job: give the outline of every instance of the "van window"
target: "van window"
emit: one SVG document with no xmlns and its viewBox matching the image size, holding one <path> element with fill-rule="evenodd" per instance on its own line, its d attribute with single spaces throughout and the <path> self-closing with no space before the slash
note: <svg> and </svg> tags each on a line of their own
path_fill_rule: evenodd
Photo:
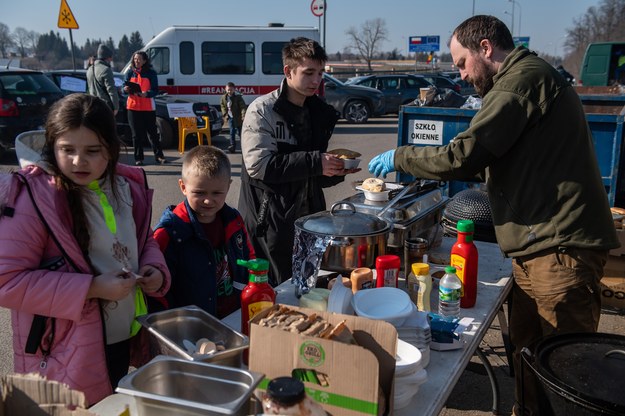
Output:
<svg viewBox="0 0 625 416">
<path fill-rule="evenodd" d="M 263 74 L 283 74 L 282 52 L 285 42 L 263 42 L 262 47 L 262 68 Z"/>
<path fill-rule="evenodd" d="M 169 59 L 170 55 L 170 51 L 169 48 L 163 47 L 154 47 L 156 48 L 151 48 L 146 51 L 150 60 L 152 67 L 157 74 L 168 74 L 170 71 L 170 63 Z"/>
<path fill-rule="evenodd" d="M 254 51 L 254 42 L 202 42 L 202 72 L 205 74 L 252 74 L 255 72 Z"/>
<path fill-rule="evenodd" d="M 194 54 L 194 44 L 189 41 L 184 41 L 179 44 L 180 70 L 181 74 L 190 75 L 194 73 L 194 61 L 195 63 Z"/>
</svg>

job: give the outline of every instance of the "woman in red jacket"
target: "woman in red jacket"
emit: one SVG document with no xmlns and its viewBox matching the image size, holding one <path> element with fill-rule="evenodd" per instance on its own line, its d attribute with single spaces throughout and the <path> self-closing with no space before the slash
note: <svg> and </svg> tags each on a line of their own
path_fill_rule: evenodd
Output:
<svg viewBox="0 0 625 416">
<path fill-rule="evenodd" d="M 156 121 L 155 103 L 153 97 L 158 94 L 158 81 L 156 73 L 152 68 L 147 53 L 140 51 L 134 54 L 132 60 L 132 64 L 125 76 L 126 85 L 124 87 L 124 91 L 129 94 L 127 101 L 127 109 L 128 119 L 132 134 L 135 164 L 139 166 L 143 165 L 144 155 L 143 148 L 143 144 L 147 135 L 152 147 L 155 157 L 156 162 L 161 164 L 167 163 L 162 150 L 157 130 Z M 139 85 L 139 87 L 134 90 L 128 85 L 128 81 Z"/>
</svg>

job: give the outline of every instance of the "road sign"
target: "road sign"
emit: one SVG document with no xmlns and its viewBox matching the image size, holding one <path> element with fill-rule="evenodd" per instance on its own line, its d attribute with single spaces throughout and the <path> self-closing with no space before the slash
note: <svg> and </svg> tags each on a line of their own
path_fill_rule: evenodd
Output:
<svg viewBox="0 0 625 416">
<path fill-rule="evenodd" d="M 311 11 L 315 16 L 319 17 L 323 15 L 326 7 L 325 0 L 312 0 L 311 5 Z"/>
<path fill-rule="evenodd" d="M 61 0 L 61 4 L 58 19 L 58 28 L 77 29 L 79 28 L 78 24 L 66 0 Z"/>
<path fill-rule="evenodd" d="M 522 45 L 527 48 L 529 48 L 530 37 L 513 37 L 513 39 L 515 47 Z"/>
<path fill-rule="evenodd" d="M 440 36 L 426 36 L 409 36 L 409 52 L 435 52 L 440 50 Z"/>
</svg>

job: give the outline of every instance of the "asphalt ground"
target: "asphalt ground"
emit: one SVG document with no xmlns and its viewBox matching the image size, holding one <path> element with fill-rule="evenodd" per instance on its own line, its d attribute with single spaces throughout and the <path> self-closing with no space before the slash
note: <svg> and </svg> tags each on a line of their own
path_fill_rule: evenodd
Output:
<svg viewBox="0 0 625 416">
<path fill-rule="evenodd" d="M 349 176 L 345 182 L 325 191 L 328 208 L 336 201 L 354 194 L 353 182 L 365 179 L 370 176 L 366 170 L 366 165 L 371 158 L 381 152 L 397 146 L 398 140 L 397 117 L 388 116 L 383 118 L 373 119 L 362 125 L 350 125 L 341 120 L 336 128 L 331 144 L 331 148 L 346 148 L 362 152 L 360 168 L 364 171 Z M 440 415 L 445 416 L 477 416 L 492 414 L 493 398 L 490 381 L 480 360 L 474 356 L 457 383 Z M 177 184 L 181 166 L 181 157 L 176 150 L 166 150 L 165 153 L 170 163 L 163 165 L 154 164 L 148 147 L 146 147 L 146 164 L 145 169 L 151 187 L 155 189 L 152 225 L 156 224 L 165 206 L 178 203 L 182 198 Z M 494 370 L 500 392 L 499 415 L 510 415 L 513 402 L 514 380 L 509 374 L 509 367 L 498 321 L 496 318 L 481 343 L 481 348 Z M 13 368 L 10 314 L 8 310 L 0 307 L 0 376 L 11 372 Z M 604 310 L 601 317 L 599 331 L 607 333 L 625 335 L 625 311 L 617 312 Z M 232 165 L 232 184 L 226 202 L 232 206 L 237 207 L 240 184 L 241 154 L 237 142 L 237 153 L 229 155 Z M 0 157 L 0 171 L 6 171 L 17 168 L 14 152 L 9 152 Z M 224 150 L 228 147 L 228 138 L 223 134 L 213 138 L 212 144 Z M 120 159 L 125 163 L 132 163 L 132 149 L 128 148 Z M 194 142 L 190 135 L 187 144 L 187 150 Z M 387 179 L 391 181 L 395 179 L 392 173 Z"/>
</svg>

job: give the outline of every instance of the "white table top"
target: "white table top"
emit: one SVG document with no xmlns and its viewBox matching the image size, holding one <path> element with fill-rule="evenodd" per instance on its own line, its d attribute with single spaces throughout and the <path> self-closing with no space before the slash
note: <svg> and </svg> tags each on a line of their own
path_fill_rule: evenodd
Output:
<svg viewBox="0 0 625 416">
<path fill-rule="evenodd" d="M 469 317 L 474 318 L 472 332 L 464 334 L 465 345 L 463 349 L 447 351 L 439 351 L 431 350 L 430 362 L 427 368 L 428 378 L 426 383 L 422 384 L 409 405 L 401 409 L 395 409 L 394 414 L 398 416 L 407 415 L 438 415 L 442 409 L 461 375 L 497 314 L 499 309 L 507 297 L 512 287 L 511 268 L 511 259 L 504 258 L 497 244 L 476 242 L 479 256 L 478 269 L 478 285 L 477 300 L 474 307 L 466 309 L 461 309 L 461 317 Z M 454 240 L 445 238 L 440 252 L 449 252 Z M 432 308 L 439 303 L 432 300 Z"/>
<path fill-rule="evenodd" d="M 497 244 L 475 241 L 479 253 L 478 271 L 478 285 L 477 300 L 474 307 L 466 309 L 461 309 L 461 317 L 469 317 L 474 319 L 472 331 L 464 334 L 465 345 L 462 349 L 447 351 L 431 351 L 429 364 L 427 368 L 428 378 L 427 382 L 421 385 L 418 392 L 413 398 L 411 404 L 402 409 L 396 409 L 393 415 L 438 415 L 459 378 L 497 314 L 498 310 L 505 300 L 512 286 L 511 271 L 511 260 L 503 256 Z M 289 280 L 276 287 L 276 303 L 298 306 L 299 302 L 294 293 L 294 287 Z M 238 331 L 240 330 L 240 311 L 236 311 L 221 321 Z M 441 247 L 431 251 L 434 253 L 449 253 L 456 239 L 450 238 L 444 238 Z M 433 309 L 438 308 L 437 294 L 433 291 L 431 304 Z"/>
</svg>

